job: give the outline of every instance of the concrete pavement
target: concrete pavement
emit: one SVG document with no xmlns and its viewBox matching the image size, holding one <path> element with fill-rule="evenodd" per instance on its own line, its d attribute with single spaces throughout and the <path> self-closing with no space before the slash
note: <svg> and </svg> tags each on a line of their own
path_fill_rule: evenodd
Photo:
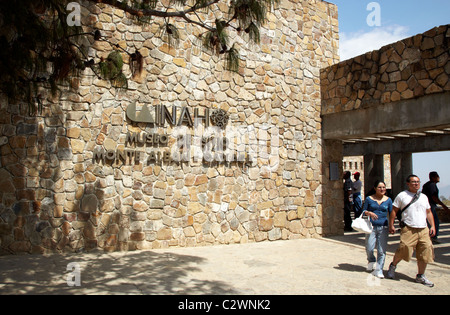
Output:
<svg viewBox="0 0 450 315">
<path fill-rule="evenodd" d="M 96 252 L 78 254 L 41 256 L 30 255 L 8 256 L 0 256 L 0 294 L 179 294 L 197 295 L 214 294 L 286 295 L 309 294 L 431 294 L 450 294 L 450 223 L 443 226 L 442 244 L 436 250 L 436 263 L 428 266 L 426 276 L 436 284 L 433 289 L 413 282 L 417 271 L 415 260 L 408 263 L 402 261 L 397 269 L 398 280 L 378 279 L 373 277 L 365 271 L 366 263 L 363 235 L 358 233 L 348 233 L 342 237 L 283 241 L 191 248 L 180 248 L 133 252 L 116 252 L 112 253 Z M 395 250 L 398 235 L 390 237 L 389 251 Z M 392 259 L 391 255 L 387 257 L 385 270 Z"/>
</svg>

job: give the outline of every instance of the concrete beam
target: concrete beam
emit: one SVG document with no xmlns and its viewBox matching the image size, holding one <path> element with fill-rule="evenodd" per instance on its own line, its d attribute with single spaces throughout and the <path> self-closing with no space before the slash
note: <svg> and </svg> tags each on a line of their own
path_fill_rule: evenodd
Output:
<svg viewBox="0 0 450 315">
<path fill-rule="evenodd" d="M 413 153 L 421 152 L 444 151 L 450 151 L 450 134 L 445 134 L 443 135 L 437 135 L 420 137 L 406 138 L 399 138 L 392 140 L 371 141 L 351 144 L 344 144 L 343 155 L 346 156 L 358 156 L 366 154 L 387 154 L 409 152 L 415 152 Z"/>
<path fill-rule="evenodd" d="M 412 99 L 380 105 L 368 108 L 341 112 L 322 116 L 322 134 L 324 139 L 336 139 L 345 140 L 358 138 L 373 137 L 383 134 L 388 134 L 412 132 L 434 129 L 441 129 L 450 125 L 450 91 L 445 93 L 431 94 L 416 99 Z"/>
</svg>

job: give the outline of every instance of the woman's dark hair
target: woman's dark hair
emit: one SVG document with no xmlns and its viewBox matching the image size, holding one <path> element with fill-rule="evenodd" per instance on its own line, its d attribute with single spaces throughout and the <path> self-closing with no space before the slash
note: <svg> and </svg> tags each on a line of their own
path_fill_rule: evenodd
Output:
<svg viewBox="0 0 450 315">
<path fill-rule="evenodd" d="M 380 180 L 376 180 L 373 187 L 375 188 L 381 183 L 383 183 L 386 187 L 386 183 L 384 181 Z"/>
<path fill-rule="evenodd" d="M 376 194 L 376 187 L 381 183 L 382 183 L 386 186 L 385 182 L 381 180 L 376 180 L 372 189 L 368 192 L 367 196 L 371 196 Z"/>
</svg>

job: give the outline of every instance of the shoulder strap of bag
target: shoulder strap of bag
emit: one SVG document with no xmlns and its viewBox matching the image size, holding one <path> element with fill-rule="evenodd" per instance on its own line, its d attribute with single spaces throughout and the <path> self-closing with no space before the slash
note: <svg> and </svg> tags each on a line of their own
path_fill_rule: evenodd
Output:
<svg viewBox="0 0 450 315">
<path fill-rule="evenodd" d="M 400 215 L 410 206 L 419 199 L 421 193 L 419 192 L 417 193 L 416 193 L 410 203 L 407 205 L 401 210 L 400 211 Z"/>
</svg>

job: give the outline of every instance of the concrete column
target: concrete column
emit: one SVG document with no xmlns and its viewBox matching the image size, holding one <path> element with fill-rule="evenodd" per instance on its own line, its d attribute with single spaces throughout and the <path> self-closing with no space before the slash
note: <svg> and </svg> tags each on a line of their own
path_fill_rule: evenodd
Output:
<svg viewBox="0 0 450 315">
<path fill-rule="evenodd" d="M 397 195 L 397 194 L 406 189 L 406 178 L 413 173 L 412 153 L 392 153 L 391 156 L 391 174 L 392 194 L 394 199 Z"/>
<path fill-rule="evenodd" d="M 384 162 L 383 155 L 373 154 L 365 154 L 364 157 L 364 186 L 365 196 L 368 196 L 368 194 L 372 189 L 374 184 L 376 180 L 384 180 Z"/>
</svg>

